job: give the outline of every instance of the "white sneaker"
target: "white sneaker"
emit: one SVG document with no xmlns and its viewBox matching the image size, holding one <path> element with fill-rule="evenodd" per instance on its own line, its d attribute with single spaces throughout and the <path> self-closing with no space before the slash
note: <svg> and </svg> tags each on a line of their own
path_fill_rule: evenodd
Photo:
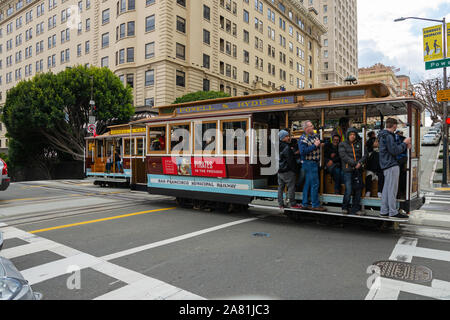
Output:
<svg viewBox="0 0 450 320">
<path fill-rule="evenodd" d="M 380 198 L 382 197 L 382 193 L 378 192 L 377 194 L 379 199 Z"/>
<path fill-rule="evenodd" d="M 370 197 L 371 193 L 370 192 L 366 192 L 366 197 Z"/>
</svg>

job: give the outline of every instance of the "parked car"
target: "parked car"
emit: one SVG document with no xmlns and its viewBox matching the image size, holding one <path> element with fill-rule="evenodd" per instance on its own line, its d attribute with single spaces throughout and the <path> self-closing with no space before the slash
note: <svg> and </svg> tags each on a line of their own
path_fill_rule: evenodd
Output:
<svg viewBox="0 0 450 320">
<path fill-rule="evenodd" d="M 0 187 L 0 191 L 4 191 L 9 187 L 10 183 L 10 178 L 8 175 L 8 171 L 6 162 L 2 159 L 0 157 L 0 168 L 1 174 Z"/>
<path fill-rule="evenodd" d="M 0 256 L 0 300 L 38 300 L 42 299 L 42 294 L 33 291 L 31 287 L 28 282 L 24 278 L 11 261 L 7 259 Z M 0 251 L 3 246 L 3 236 L 0 231 Z"/>
<path fill-rule="evenodd" d="M 422 146 L 429 145 L 435 145 L 435 146 L 439 144 L 440 142 L 440 138 L 438 135 L 431 133 L 432 134 L 428 133 L 423 136 L 422 145 Z"/>
</svg>

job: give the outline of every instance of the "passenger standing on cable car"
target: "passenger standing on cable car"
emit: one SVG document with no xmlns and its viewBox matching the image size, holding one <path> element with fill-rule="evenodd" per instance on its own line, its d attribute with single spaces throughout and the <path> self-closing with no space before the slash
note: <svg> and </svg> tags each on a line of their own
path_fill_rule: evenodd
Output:
<svg viewBox="0 0 450 320">
<path fill-rule="evenodd" d="M 311 121 L 308 120 L 303 123 L 304 134 L 299 138 L 299 148 L 303 163 L 303 168 L 305 171 L 305 184 L 303 190 L 303 196 L 302 209 L 310 209 L 314 211 L 327 211 L 327 209 L 321 206 L 319 200 L 319 173 L 320 151 L 320 147 L 322 144 L 318 136 L 314 132 L 314 126 Z M 312 207 L 308 206 L 308 195 L 311 194 Z"/>
<path fill-rule="evenodd" d="M 296 173 L 297 165 L 295 159 L 294 149 L 291 145 L 291 138 L 289 132 L 285 130 L 281 130 L 278 135 L 279 135 L 279 160 L 278 183 L 278 202 L 280 209 L 284 209 L 284 200 L 283 198 L 285 186 L 289 187 L 288 188 L 288 196 L 291 208 L 296 209 L 300 209 L 301 207 L 297 205 L 295 198 Z"/>
<path fill-rule="evenodd" d="M 396 205 L 400 172 L 400 167 L 396 157 L 407 149 L 411 149 L 411 138 L 404 139 L 402 143 L 396 144 L 394 132 L 397 130 L 398 121 L 393 118 L 386 119 L 386 129 L 379 132 L 379 152 L 380 166 L 383 171 L 385 179 L 382 195 L 382 201 L 380 215 L 383 217 L 390 217 L 406 219 L 409 217 L 408 216 L 398 212 Z"/>
<path fill-rule="evenodd" d="M 357 129 L 351 127 L 348 131 L 346 140 L 339 145 L 339 153 L 342 163 L 342 170 L 344 171 L 345 191 L 342 208 L 344 214 L 349 214 L 363 216 L 364 214 L 361 210 L 361 199 L 363 186 L 362 169 L 367 157 L 367 148 L 364 152 L 364 157 L 363 154 L 363 146 L 361 140 L 357 139 L 358 133 Z"/>
</svg>

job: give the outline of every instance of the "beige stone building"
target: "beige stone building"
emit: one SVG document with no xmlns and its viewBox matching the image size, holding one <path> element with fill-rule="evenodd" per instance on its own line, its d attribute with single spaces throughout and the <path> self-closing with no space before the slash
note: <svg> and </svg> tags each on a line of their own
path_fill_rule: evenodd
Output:
<svg viewBox="0 0 450 320">
<path fill-rule="evenodd" d="M 306 4 L 296 0 L 40 0 L 0 0 L 0 105 L 5 103 L 7 91 L 19 81 L 32 77 L 39 72 L 58 72 L 72 65 L 91 65 L 108 67 L 126 83 L 133 87 L 136 109 L 145 109 L 155 105 L 170 104 L 178 97 L 190 92 L 202 90 L 224 91 L 234 96 L 285 89 L 311 88 L 319 86 L 321 41 L 320 37 L 326 30 L 314 12 L 309 11 Z"/>
<path fill-rule="evenodd" d="M 380 63 L 379 63 L 367 68 L 360 68 L 359 73 L 358 82 L 362 84 L 366 83 L 375 82 L 381 82 L 388 86 L 392 96 L 398 96 L 399 94 L 400 83 L 394 71 L 395 67 L 390 66 L 386 66 Z"/>
<path fill-rule="evenodd" d="M 322 36 L 322 43 L 320 75 L 320 84 L 325 87 L 332 86 L 344 85 L 346 77 L 351 76 L 358 78 L 358 43 L 357 20 L 357 0 L 304 0 L 309 6 L 313 6 L 318 11 L 320 22 L 329 30 Z"/>
</svg>

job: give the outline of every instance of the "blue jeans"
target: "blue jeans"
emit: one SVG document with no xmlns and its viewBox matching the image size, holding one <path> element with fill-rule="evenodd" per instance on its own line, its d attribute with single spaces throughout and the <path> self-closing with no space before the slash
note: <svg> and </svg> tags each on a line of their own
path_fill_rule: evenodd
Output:
<svg viewBox="0 0 450 320">
<path fill-rule="evenodd" d="M 310 192 L 311 196 L 312 208 L 316 208 L 320 207 L 319 196 L 319 178 L 318 163 L 313 161 L 303 161 L 303 168 L 305 172 L 305 184 L 303 190 L 303 198 L 302 205 L 307 208 L 308 204 L 308 196 Z"/>
<path fill-rule="evenodd" d="M 362 175 L 360 171 L 356 171 L 354 172 L 344 172 L 345 190 L 342 209 L 345 210 L 349 210 L 351 214 L 356 214 L 360 210 L 361 196 L 362 188 L 359 186 L 355 186 L 354 182 L 354 178 L 355 174 L 362 182 Z M 352 202 L 352 205 L 349 203 Z"/>
<path fill-rule="evenodd" d="M 344 181 L 344 176 L 343 171 L 337 166 L 333 168 L 331 172 L 330 172 L 333 178 L 334 183 L 334 187 L 335 193 L 339 193 L 340 195 L 341 189 L 341 185 Z"/>
<path fill-rule="evenodd" d="M 120 161 L 117 161 L 116 164 L 116 170 L 119 171 L 123 169 L 122 164 Z"/>
</svg>

